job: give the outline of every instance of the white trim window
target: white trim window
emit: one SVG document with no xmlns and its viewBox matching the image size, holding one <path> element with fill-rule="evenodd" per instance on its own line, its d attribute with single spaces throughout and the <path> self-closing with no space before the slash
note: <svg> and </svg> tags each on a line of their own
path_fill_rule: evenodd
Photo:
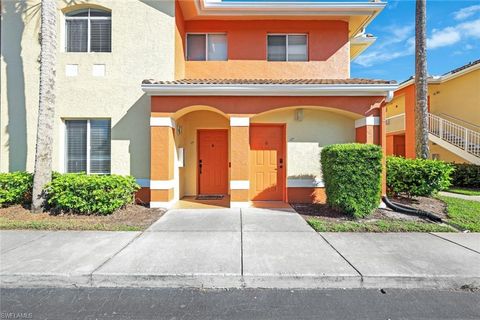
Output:
<svg viewBox="0 0 480 320">
<path fill-rule="evenodd" d="M 65 152 L 65 168 L 67 173 L 80 172 L 85 172 L 89 174 L 110 174 L 111 170 L 111 121 L 108 119 L 93 119 L 89 120 L 65 120 L 65 141 L 66 145 Z"/>
<path fill-rule="evenodd" d="M 308 39 L 307 34 L 267 34 L 267 61 L 308 61 Z"/>
<path fill-rule="evenodd" d="M 187 33 L 186 40 L 186 60 L 191 61 L 226 61 L 228 56 L 227 47 L 227 35 L 224 33 Z"/>
<path fill-rule="evenodd" d="M 111 52 L 111 12 L 103 10 L 88 8 L 65 13 L 65 52 Z"/>
</svg>

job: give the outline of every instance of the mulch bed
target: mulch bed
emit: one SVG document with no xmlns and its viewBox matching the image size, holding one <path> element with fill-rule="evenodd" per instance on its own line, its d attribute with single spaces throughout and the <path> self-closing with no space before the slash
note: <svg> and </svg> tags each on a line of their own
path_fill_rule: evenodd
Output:
<svg viewBox="0 0 480 320">
<path fill-rule="evenodd" d="M 323 220 L 327 222 L 341 222 L 354 220 L 352 217 L 341 212 L 337 211 L 325 204 L 314 204 L 290 203 L 293 209 L 306 219 L 313 218 Z M 443 218 L 446 218 L 446 206 L 444 202 L 438 199 L 425 197 L 416 197 L 412 199 L 400 197 L 396 198 L 390 198 L 392 201 L 413 207 L 419 209 L 431 212 Z M 379 209 L 381 208 L 375 210 L 372 214 L 365 218 L 356 221 L 368 221 L 385 219 L 389 219 L 411 221 L 425 221 L 424 219 L 414 216 L 395 212 L 389 209 Z"/>
<path fill-rule="evenodd" d="M 64 213 L 58 214 L 47 212 L 36 214 L 32 214 L 28 209 L 18 205 L 5 208 L 0 208 L 0 218 L 10 220 L 30 222 L 32 221 L 39 222 L 52 222 L 63 223 L 63 222 L 81 225 L 104 225 L 106 230 L 110 228 L 114 229 L 119 226 L 126 226 L 135 227 L 141 229 L 145 229 L 160 218 L 166 212 L 163 209 L 149 208 L 139 205 L 132 204 L 120 209 L 109 215 L 84 215 Z"/>
</svg>

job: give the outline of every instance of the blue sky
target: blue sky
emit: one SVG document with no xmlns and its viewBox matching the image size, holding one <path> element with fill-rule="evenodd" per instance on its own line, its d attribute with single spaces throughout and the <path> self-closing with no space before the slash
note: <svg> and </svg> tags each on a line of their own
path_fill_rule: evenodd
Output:
<svg viewBox="0 0 480 320">
<path fill-rule="evenodd" d="M 371 33 L 379 39 L 351 63 L 351 77 L 390 79 L 402 81 L 414 74 L 414 48 L 415 0 L 389 0 L 387 6 L 367 28 L 367 33 Z M 427 0 L 427 19 L 428 73 L 434 75 L 439 75 L 470 62 L 480 58 L 480 1 L 463 1 Z"/>
</svg>

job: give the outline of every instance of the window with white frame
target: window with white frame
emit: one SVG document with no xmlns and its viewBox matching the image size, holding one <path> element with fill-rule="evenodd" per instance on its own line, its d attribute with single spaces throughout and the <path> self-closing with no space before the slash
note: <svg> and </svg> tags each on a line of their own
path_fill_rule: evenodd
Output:
<svg viewBox="0 0 480 320">
<path fill-rule="evenodd" d="M 84 172 L 94 174 L 109 174 L 111 163 L 111 121 L 108 119 L 92 119 L 90 120 L 65 120 L 66 132 L 66 148 L 65 152 L 66 162 L 66 172 L 70 173 L 77 172 Z"/>
<path fill-rule="evenodd" d="M 65 48 L 66 52 L 111 52 L 111 12 L 103 10 L 87 8 L 66 13 L 65 20 L 66 23 L 65 28 Z"/>
<path fill-rule="evenodd" d="M 227 60 L 227 34 L 218 34 L 214 33 L 208 34 L 196 34 L 187 34 L 186 45 L 187 50 L 186 59 L 190 61 L 223 61 Z"/>
<path fill-rule="evenodd" d="M 267 37 L 267 61 L 308 61 L 308 55 L 307 34 L 269 34 Z"/>
</svg>

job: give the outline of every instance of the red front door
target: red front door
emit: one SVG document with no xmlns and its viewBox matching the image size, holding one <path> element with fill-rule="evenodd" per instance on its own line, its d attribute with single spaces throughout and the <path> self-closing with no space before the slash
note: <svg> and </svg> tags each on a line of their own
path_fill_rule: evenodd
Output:
<svg viewBox="0 0 480 320">
<path fill-rule="evenodd" d="M 199 194 L 228 194 L 228 130 L 211 130 L 198 130 L 198 163 L 197 165 Z"/>
</svg>

